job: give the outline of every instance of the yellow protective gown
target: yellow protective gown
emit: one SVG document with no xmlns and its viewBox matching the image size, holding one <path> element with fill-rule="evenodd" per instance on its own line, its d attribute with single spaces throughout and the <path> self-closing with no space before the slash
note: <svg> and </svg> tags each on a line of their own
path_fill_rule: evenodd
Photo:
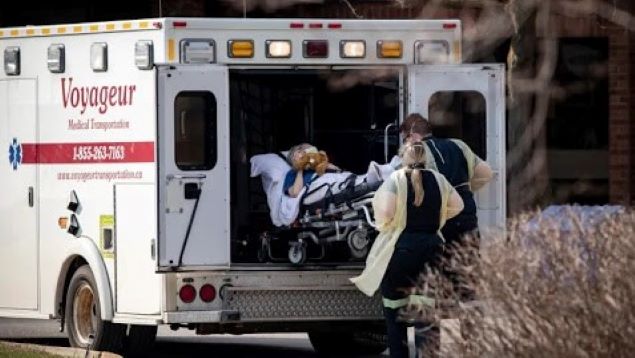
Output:
<svg viewBox="0 0 635 358">
<path fill-rule="evenodd" d="M 385 181 L 375 194 L 372 202 L 377 226 L 379 233 L 367 257 L 366 266 L 361 275 L 350 279 L 362 292 L 368 296 L 374 295 L 380 285 L 399 238 L 406 225 L 407 191 L 407 179 L 404 168 L 392 173 L 389 179 Z M 435 171 L 431 171 L 435 176 L 439 185 L 442 201 L 441 205 L 440 228 L 444 226 L 447 216 L 448 201 L 452 190 L 451 184 L 442 175 Z M 394 206 L 394 215 L 386 218 L 382 213 L 391 212 Z M 389 189 L 392 185 L 392 181 L 395 185 L 397 190 L 396 194 Z"/>
</svg>

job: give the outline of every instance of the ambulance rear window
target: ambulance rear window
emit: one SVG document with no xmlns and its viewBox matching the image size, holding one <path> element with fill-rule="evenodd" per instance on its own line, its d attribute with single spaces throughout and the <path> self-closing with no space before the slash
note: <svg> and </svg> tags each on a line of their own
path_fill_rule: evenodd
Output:
<svg viewBox="0 0 635 358">
<path fill-rule="evenodd" d="M 185 91 L 179 93 L 175 99 L 175 161 L 178 168 L 182 170 L 209 170 L 213 168 L 217 159 L 217 135 L 216 131 L 217 113 L 217 105 L 215 97 L 211 92 L 201 91 Z"/>
</svg>

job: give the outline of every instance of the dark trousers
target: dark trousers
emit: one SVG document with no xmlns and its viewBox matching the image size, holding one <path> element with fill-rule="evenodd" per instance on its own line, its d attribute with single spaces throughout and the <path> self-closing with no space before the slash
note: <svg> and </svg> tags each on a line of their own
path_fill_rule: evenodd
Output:
<svg viewBox="0 0 635 358">
<path fill-rule="evenodd" d="M 475 293 L 461 278 L 459 274 L 449 266 L 453 259 L 457 249 L 466 244 L 466 239 L 470 234 L 475 241 L 471 244 L 479 245 L 479 238 L 477 221 L 475 217 L 463 217 L 460 215 L 447 221 L 441 231 L 446 242 L 446 249 L 443 255 L 443 272 L 454 287 L 454 292 L 462 300 L 469 300 L 474 299 Z M 469 260 L 476 260 L 478 257 L 470 257 Z"/>
<path fill-rule="evenodd" d="M 387 326 L 388 345 L 391 358 L 409 358 L 409 351 L 407 339 L 407 328 L 412 325 L 415 329 L 415 337 L 416 357 L 423 357 L 434 356 L 434 352 L 438 352 L 440 340 L 439 327 L 436 323 L 427 323 L 416 321 L 411 325 L 399 318 L 399 309 L 393 309 L 384 307 L 384 314 Z"/>
<path fill-rule="evenodd" d="M 383 278 L 381 285 L 382 296 L 390 300 L 397 300 L 409 297 L 411 288 L 417 284 L 421 274 L 425 274 L 427 270 L 438 266 L 440 257 L 443 251 L 443 242 L 437 235 L 410 233 L 403 233 L 398 242 Z M 390 356 L 394 358 L 408 357 L 407 332 L 408 323 L 399 318 L 400 309 L 384 307 L 384 313 L 386 321 Z M 438 328 L 425 330 L 426 325 L 430 327 L 430 323 L 415 322 L 415 331 L 420 333 L 415 335 L 415 342 L 418 352 L 423 349 L 425 345 L 429 346 L 438 344 Z"/>
</svg>

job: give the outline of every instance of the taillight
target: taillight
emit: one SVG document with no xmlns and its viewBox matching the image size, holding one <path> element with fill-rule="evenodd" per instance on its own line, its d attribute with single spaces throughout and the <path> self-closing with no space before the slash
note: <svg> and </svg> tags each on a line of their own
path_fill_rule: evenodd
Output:
<svg viewBox="0 0 635 358">
<path fill-rule="evenodd" d="M 202 301 L 206 302 L 210 302 L 214 300 L 216 296 L 216 290 L 213 286 L 209 284 L 205 284 L 200 288 L 199 295 Z"/>
<path fill-rule="evenodd" d="M 303 43 L 303 54 L 305 58 L 326 58 L 328 55 L 328 42 L 325 40 L 305 40 Z"/>
<path fill-rule="evenodd" d="M 196 297 L 196 289 L 191 285 L 187 284 L 183 286 L 182 286 L 180 290 L 179 291 L 179 296 L 181 300 L 185 303 L 189 303 L 193 302 Z"/>
</svg>

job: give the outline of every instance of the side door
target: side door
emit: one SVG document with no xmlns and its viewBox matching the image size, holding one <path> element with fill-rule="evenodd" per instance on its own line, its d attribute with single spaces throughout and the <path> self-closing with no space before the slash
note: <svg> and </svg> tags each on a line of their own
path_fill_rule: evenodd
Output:
<svg viewBox="0 0 635 358">
<path fill-rule="evenodd" d="M 158 66 L 157 76 L 158 86 L 158 166 L 159 222 L 158 265 L 160 271 L 199 268 L 227 268 L 230 262 L 229 151 L 228 71 L 226 67 L 213 65 Z"/>
<path fill-rule="evenodd" d="M 476 193 L 480 229 L 491 227 L 504 227 L 506 218 L 505 141 L 505 115 L 504 64 L 471 64 L 469 65 L 411 65 L 408 70 L 408 113 L 417 112 L 429 119 L 437 136 L 459 138 L 466 142 L 476 154 L 490 164 L 495 174 L 494 180 Z"/>
<path fill-rule="evenodd" d="M 2 198 L 0 202 L 0 310 L 38 310 L 38 257 L 39 253 L 38 242 L 37 207 L 37 157 L 36 153 L 37 133 L 37 84 L 35 79 L 10 79 L 0 81 L 0 141 L 4 155 L 0 165 L 0 188 L 2 188 Z"/>
</svg>

